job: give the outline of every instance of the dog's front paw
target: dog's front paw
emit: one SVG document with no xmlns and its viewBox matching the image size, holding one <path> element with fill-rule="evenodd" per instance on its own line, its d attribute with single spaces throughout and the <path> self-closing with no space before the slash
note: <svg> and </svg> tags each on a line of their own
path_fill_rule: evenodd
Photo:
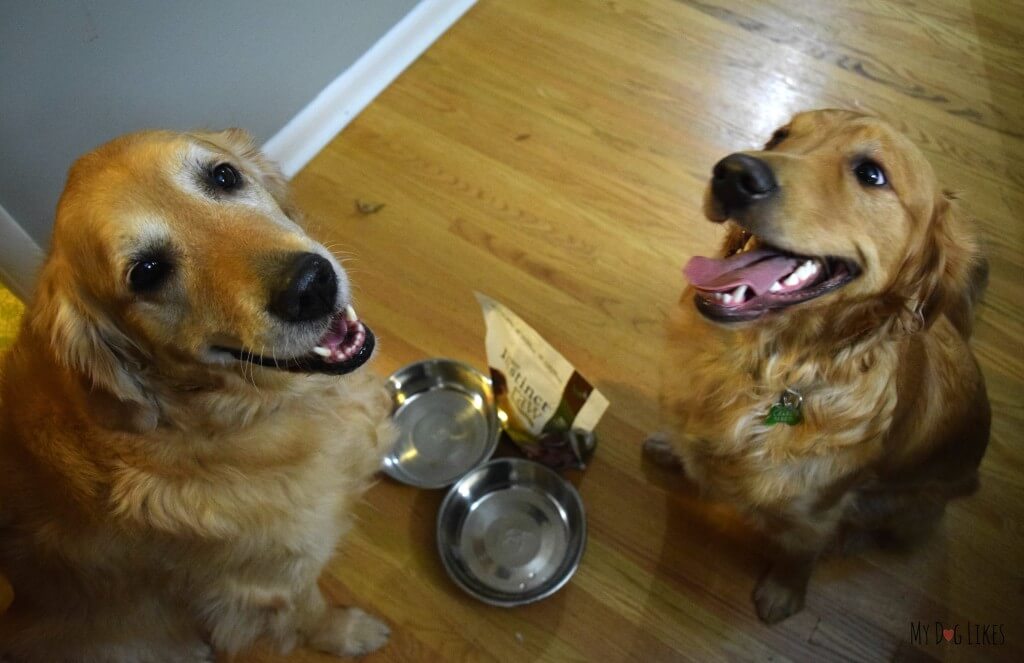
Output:
<svg viewBox="0 0 1024 663">
<path fill-rule="evenodd" d="M 318 633 L 314 634 L 309 643 L 313 648 L 340 656 L 360 656 L 379 649 L 387 643 L 390 635 L 390 629 L 387 624 L 357 608 L 334 608 Z"/>
<path fill-rule="evenodd" d="M 787 578 L 776 573 L 773 568 L 760 582 L 755 589 L 753 597 L 759 618 L 767 624 L 775 624 L 802 610 L 804 606 L 806 591 L 806 582 L 794 584 Z"/>
<path fill-rule="evenodd" d="M 387 624 L 357 608 L 345 609 L 346 619 L 343 648 L 342 654 L 353 656 L 358 656 L 377 650 L 386 644 L 390 635 L 390 629 Z"/>
<path fill-rule="evenodd" d="M 683 465 L 681 459 L 674 449 L 669 434 L 662 432 L 656 432 L 647 437 L 643 444 L 643 452 L 644 456 L 659 466 L 671 469 L 682 469 Z"/>
</svg>

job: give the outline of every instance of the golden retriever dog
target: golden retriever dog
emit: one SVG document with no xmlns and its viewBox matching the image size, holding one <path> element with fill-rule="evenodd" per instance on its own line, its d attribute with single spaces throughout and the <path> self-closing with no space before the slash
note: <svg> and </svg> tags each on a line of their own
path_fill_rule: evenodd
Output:
<svg viewBox="0 0 1024 663">
<path fill-rule="evenodd" d="M 146 132 L 118 138 L 77 161 L 59 204 L 52 242 L 17 342 L 3 361 L 0 391 L 0 571 L 13 588 L 13 602 L 0 618 L 0 657 L 16 661 L 204 661 L 243 650 L 262 637 L 283 651 L 302 645 L 339 655 L 358 655 L 383 646 L 389 627 L 358 609 L 328 606 L 316 581 L 349 523 L 351 506 L 368 484 L 393 437 L 384 383 L 360 368 L 374 352 L 374 335 L 355 315 L 347 274 L 328 251 L 300 230 L 281 175 L 255 148 L 245 132 L 231 130 L 219 133 Z"/>
<path fill-rule="evenodd" d="M 679 352 L 665 378 L 663 404 L 671 419 L 670 432 L 648 438 L 644 451 L 658 462 L 678 465 L 710 497 L 738 506 L 778 548 L 778 558 L 753 593 L 758 616 L 770 624 L 801 610 L 814 563 L 827 549 L 854 550 L 866 543 L 910 543 L 925 534 L 940 518 L 949 499 L 973 493 L 979 483 L 977 470 L 988 441 L 990 413 L 983 377 L 968 345 L 975 302 L 983 287 L 988 268 L 953 199 L 939 188 L 931 166 L 908 139 L 878 119 L 850 112 L 827 110 L 799 114 L 776 132 L 763 150 L 731 154 L 715 165 L 705 201 L 705 215 L 728 230 L 720 258 L 693 257 L 684 270 L 691 285 L 680 308 L 702 314 L 680 317 L 670 345 Z"/>
</svg>

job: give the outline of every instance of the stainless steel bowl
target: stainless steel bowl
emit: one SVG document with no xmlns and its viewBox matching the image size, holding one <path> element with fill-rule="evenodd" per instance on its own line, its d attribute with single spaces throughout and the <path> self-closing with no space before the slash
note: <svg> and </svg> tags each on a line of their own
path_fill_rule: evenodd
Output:
<svg viewBox="0 0 1024 663">
<path fill-rule="evenodd" d="M 432 359 L 408 365 L 394 373 L 387 381 L 394 405 L 393 418 L 399 430 L 398 440 L 382 464 L 383 472 L 401 482 L 423 488 L 440 488 L 450 485 L 472 469 L 490 458 L 499 441 L 500 431 L 490 380 L 468 365 L 448 359 Z"/>
<path fill-rule="evenodd" d="M 501 458 L 490 461 L 470 472 L 451 488 L 440 506 L 437 525 L 437 544 L 444 566 L 453 580 L 468 593 L 491 605 L 509 607 L 531 603 L 550 596 L 567 583 L 578 568 L 586 543 L 586 519 L 581 498 L 575 488 L 552 470 L 536 462 L 514 458 Z"/>
</svg>

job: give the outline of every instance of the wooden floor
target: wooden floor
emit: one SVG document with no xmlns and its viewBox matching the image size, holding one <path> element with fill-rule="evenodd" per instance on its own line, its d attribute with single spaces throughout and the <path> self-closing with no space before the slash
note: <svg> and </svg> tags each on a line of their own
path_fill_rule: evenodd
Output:
<svg viewBox="0 0 1024 663">
<path fill-rule="evenodd" d="M 394 626 L 393 640 L 373 661 L 496 660 L 508 661 L 835 660 L 1024 659 L 1024 286 L 1024 3 L 997 0 L 839 3 L 783 0 L 483 0 L 294 179 L 297 198 L 309 213 L 312 232 L 348 256 L 360 314 L 379 333 L 381 351 L 373 368 L 383 374 L 422 357 L 448 356 L 485 368 L 484 327 L 473 290 L 490 294 L 519 313 L 594 381 L 613 403 L 598 429 L 601 445 L 591 468 L 574 478 L 588 509 L 590 540 L 580 571 L 566 589 L 538 605 L 510 610 L 488 607 L 462 594 L 445 576 L 434 548 L 434 521 L 442 494 L 379 481 L 359 511 L 360 522 L 323 581 L 328 593 L 386 617 Z M 749 593 L 767 561 L 754 542 L 727 514 L 698 502 L 690 490 L 673 488 L 671 474 L 642 462 L 639 443 L 658 424 L 657 373 L 665 348 L 664 322 L 684 286 L 679 269 L 692 254 L 712 251 L 720 230 L 700 217 L 701 194 L 712 163 L 730 151 L 757 146 L 796 110 L 825 106 L 847 107 L 882 114 L 925 149 L 946 184 L 958 190 L 981 226 L 993 273 L 974 342 L 988 381 L 995 421 L 979 494 L 952 507 L 932 544 L 909 555 L 874 553 L 819 566 L 803 613 L 771 629 L 758 623 Z M 911 644 L 911 622 L 947 625 L 1002 624 L 1006 645 Z M 356 201 L 385 205 L 373 214 L 358 211 Z M 299 653 L 295 660 L 321 660 L 316 654 Z"/>
</svg>

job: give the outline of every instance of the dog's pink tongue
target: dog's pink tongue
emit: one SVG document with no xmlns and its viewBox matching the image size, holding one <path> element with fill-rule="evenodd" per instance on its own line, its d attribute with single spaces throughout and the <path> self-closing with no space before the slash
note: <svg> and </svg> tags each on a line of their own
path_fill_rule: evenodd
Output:
<svg viewBox="0 0 1024 663">
<path fill-rule="evenodd" d="M 738 254 L 724 259 L 717 259 L 695 256 L 688 262 L 683 271 L 686 277 L 695 288 L 707 291 L 724 291 L 733 289 L 740 285 L 746 285 L 759 294 L 767 292 L 772 284 L 784 277 L 797 268 L 799 261 L 794 258 L 782 255 L 769 250 L 761 249 Z"/>
</svg>

